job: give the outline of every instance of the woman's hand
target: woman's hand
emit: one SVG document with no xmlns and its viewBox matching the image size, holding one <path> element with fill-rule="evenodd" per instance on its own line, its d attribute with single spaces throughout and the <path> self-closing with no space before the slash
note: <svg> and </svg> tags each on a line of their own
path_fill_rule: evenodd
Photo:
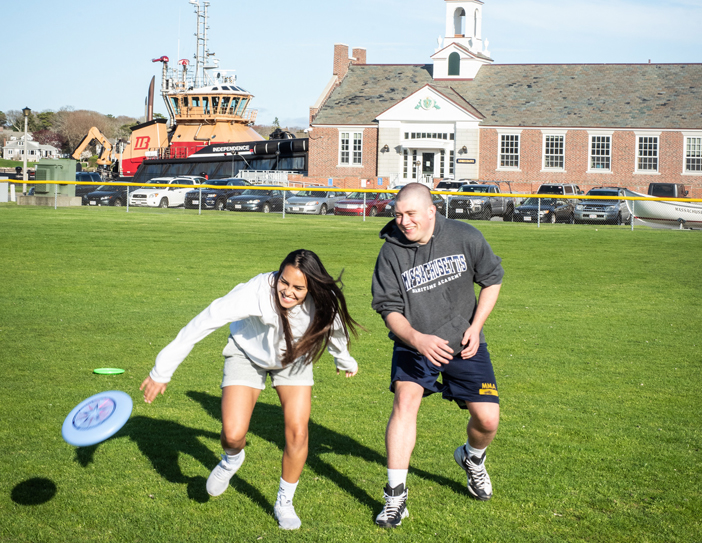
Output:
<svg viewBox="0 0 702 543">
<path fill-rule="evenodd" d="M 148 377 L 141 383 L 140 390 L 144 390 L 144 399 L 146 403 L 151 403 L 156 398 L 159 393 L 163 395 L 167 387 L 167 383 L 158 383 L 153 380 L 150 376 L 146 376 Z"/>
<path fill-rule="evenodd" d="M 355 376 L 358 372 L 358 367 L 353 371 L 345 371 L 345 377 L 348 378 Z M 337 374 L 340 374 L 340 371 L 337 367 Z"/>
</svg>

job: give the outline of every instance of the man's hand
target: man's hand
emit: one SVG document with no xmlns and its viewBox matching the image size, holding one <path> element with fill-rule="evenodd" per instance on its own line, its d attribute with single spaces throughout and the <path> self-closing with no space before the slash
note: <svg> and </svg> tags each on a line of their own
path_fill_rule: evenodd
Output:
<svg viewBox="0 0 702 543">
<path fill-rule="evenodd" d="M 443 364 L 447 364 L 453 359 L 453 351 L 448 345 L 448 341 L 434 335 L 422 334 L 417 332 L 413 337 L 412 345 L 418 352 L 426 357 L 434 365 L 439 367 Z"/>
<path fill-rule="evenodd" d="M 481 329 L 471 326 L 466 331 L 463 336 L 462 343 L 465 347 L 461 352 L 461 358 L 464 359 L 472 358 L 476 353 L 479 347 L 480 335 Z"/>
<path fill-rule="evenodd" d="M 144 390 L 144 398 L 146 403 L 151 403 L 156 398 L 159 393 L 163 395 L 167 387 L 167 383 L 158 383 L 154 381 L 150 376 L 146 376 L 148 377 L 141 383 L 140 390 Z"/>
<path fill-rule="evenodd" d="M 357 370 L 351 371 L 345 371 L 345 377 L 348 378 L 355 376 L 358 372 L 358 368 L 355 369 Z M 340 371 L 337 367 L 337 375 L 340 374 Z"/>
</svg>

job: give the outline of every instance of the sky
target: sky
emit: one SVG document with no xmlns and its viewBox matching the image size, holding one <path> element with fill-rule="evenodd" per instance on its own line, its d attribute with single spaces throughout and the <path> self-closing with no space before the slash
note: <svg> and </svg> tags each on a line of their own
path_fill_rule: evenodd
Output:
<svg viewBox="0 0 702 543">
<path fill-rule="evenodd" d="M 115 115 L 144 116 L 144 102 L 152 75 L 156 77 L 155 113 L 168 114 L 159 93 L 161 65 L 151 60 L 166 55 L 174 66 L 178 58 L 189 58 L 194 65 L 196 17 L 189 0 L 121 0 L 117 2 L 26 0 L 3 3 L 3 18 L 6 38 L 1 56 L 0 111 L 18 110 L 28 106 L 35 112 L 71 107 Z M 220 69 L 236 69 L 238 84 L 255 96 L 250 107 L 259 110 L 257 124 L 271 124 L 276 117 L 282 126 L 307 127 L 309 107 L 314 104 L 332 75 L 334 43 L 366 48 L 368 64 L 427 64 L 437 45 L 437 38 L 445 34 L 445 0 L 317 0 L 238 2 L 231 0 L 209 0 L 209 48 L 219 60 Z M 702 0 L 483 0 L 482 37 L 488 40 L 490 53 L 496 64 L 539 63 L 702 63 Z"/>
</svg>

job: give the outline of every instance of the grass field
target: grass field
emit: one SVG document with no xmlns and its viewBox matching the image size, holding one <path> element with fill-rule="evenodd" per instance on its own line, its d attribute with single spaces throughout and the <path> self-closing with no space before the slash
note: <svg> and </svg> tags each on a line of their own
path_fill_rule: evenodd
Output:
<svg viewBox="0 0 702 543">
<path fill-rule="evenodd" d="M 486 327 L 501 396 L 501 426 L 487 458 L 496 496 L 485 504 L 468 499 L 464 475 L 451 458 L 454 448 L 465 439 L 466 413 L 434 396 L 426 399 L 419 416 L 418 440 L 408 481 L 410 517 L 394 532 L 374 526 L 386 480 L 384 432 L 392 402 L 388 387 L 391 345 L 381 320 L 370 308 L 370 277 L 381 242 L 376 234 L 387 219 L 288 216 L 163 210 L 129 212 L 113 208 L 35 208 L 1 205 L 0 220 L 3 285 L 0 302 L 0 541 L 477 541 L 702 542 L 702 333 L 702 238 L 699 232 L 556 225 L 533 226 L 494 222 L 476 222 L 503 262 L 506 274 L 500 300 Z M 343 272 L 351 312 L 367 329 L 350 349 L 361 366 L 357 378 L 339 378 L 327 354 L 315 370 L 309 459 L 294 501 L 303 526 L 297 533 L 281 533 L 272 515 L 283 447 L 282 419 L 276 393 L 267 387 L 254 413 L 245 463 L 224 495 L 208 499 L 204 482 L 219 456 L 221 353 L 228 333 L 221 329 L 197 346 L 176 373 L 165 395 L 147 406 L 137 390 L 159 352 L 190 319 L 213 300 L 258 273 L 273 270 L 290 250 L 302 247 L 317 251 L 331 273 Z M 131 419 L 115 437 L 94 447 L 74 448 L 61 439 L 61 423 L 72 408 L 87 396 L 110 389 L 125 390 L 135 400 Z M 96 376 L 93 367 L 124 367 L 123 376 Z"/>
</svg>

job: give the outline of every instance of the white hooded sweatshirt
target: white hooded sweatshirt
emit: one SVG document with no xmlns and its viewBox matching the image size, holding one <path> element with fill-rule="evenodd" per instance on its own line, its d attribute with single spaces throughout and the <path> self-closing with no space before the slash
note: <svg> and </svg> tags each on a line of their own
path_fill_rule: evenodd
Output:
<svg viewBox="0 0 702 543">
<path fill-rule="evenodd" d="M 227 358 L 237 346 L 258 366 L 267 370 L 282 369 L 281 361 L 286 345 L 281 322 L 275 307 L 275 291 L 272 287 L 275 281 L 275 271 L 256 276 L 246 283 L 239 284 L 225 296 L 214 301 L 182 329 L 173 341 L 164 348 L 158 355 L 150 376 L 155 382 L 168 383 L 178 366 L 188 355 L 196 344 L 214 331 L 229 323 L 231 335 L 222 354 Z M 359 366 L 349 352 L 341 320 L 337 314 L 327 349 L 334 359 L 337 368 L 342 371 L 355 371 Z M 315 310 L 312 298 L 309 294 L 302 303 L 288 310 L 287 314 L 294 342 L 300 339 L 311 323 Z"/>
</svg>

